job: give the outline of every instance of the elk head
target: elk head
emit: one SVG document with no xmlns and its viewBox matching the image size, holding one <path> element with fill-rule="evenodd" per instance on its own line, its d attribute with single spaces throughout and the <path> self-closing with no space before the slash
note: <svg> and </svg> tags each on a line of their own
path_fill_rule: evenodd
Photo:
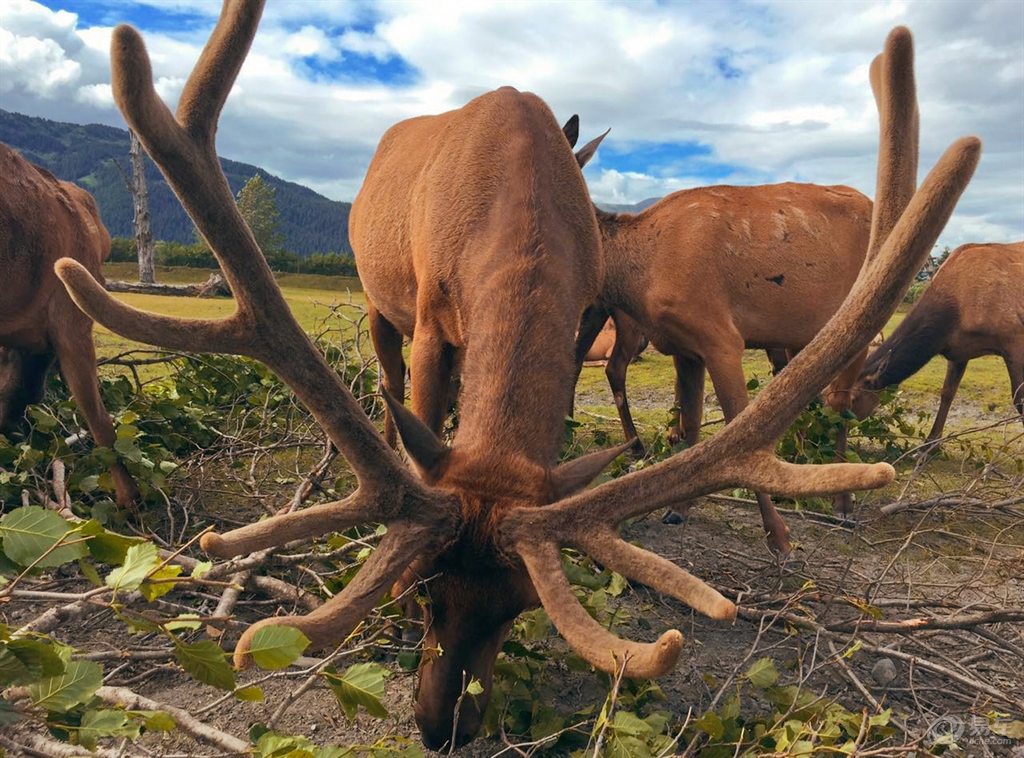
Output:
<svg viewBox="0 0 1024 758">
<path fill-rule="evenodd" d="M 221 535 L 205 534 L 201 544 L 212 556 L 229 557 L 369 522 L 387 523 L 387 534 L 359 572 L 340 593 L 309 615 L 266 619 L 247 629 L 236 646 L 235 663 L 245 664 L 255 631 L 268 623 L 296 626 L 319 648 L 344 639 L 411 564 L 423 571 L 442 570 L 470 585 L 468 593 L 440 582 L 429 589 L 447 599 L 430 610 L 437 640 L 452 639 L 451 663 L 424 673 L 421 686 L 434 694 L 419 707 L 426 742 L 434 746 L 451 737 L 454 683 L 466 669 L 486 683 L 499 640 L 514 614 L 538 597 L 561 634 L 576 651 L 597 668 L 634 677 L 658 677 L 673 667 L 681 650 L 682 634 L 669 629 L 654 643 L 627 642 L 600 626 L 577 601 L 559 562 L 563 545 L 582 550 L 613 570 L 681 600 L 712 618 L 733 619 L 736 607 L 715 590 L 671 562 L 619 538 L 621 521 L 726 487 L 742 486 L 775 494 L 806 496 L 882 486 L 895 476 L 889 464 L 802 466 L 784 463 L 773 456 L 774 441 L 835 372 L 854 357 L 886 321 L 939 234 L 976 165 L 981 143 L 968 137 L 952 146 L 915 195 L 912 186 L 916 151 L 886 119 L 901 119 L 901 101 L 913 98 L 911 43 L 907 30 L 893 31 L 882 58 L 883 144 L 892 143 L 880 168 L 874 242 L 861 278 L 837 316 L 734 422 L 713 438 L 655 466 L 585 491 L 579 491 L 615 450 L 555 469 L 513 464 L 496 440 L 489 446 L 461 446 L 463 427 L 449 450 L 413 422 L 401 423 L 422 477 L 404 466 L 290 313 L 264 259 L 242 219 L 218 163 L 213 141 L 217 119 L 257 29 L 262 0 L 226 0 L 220 19 L 182 94 L 174 117 L 154 93 L 151 68 L 140 37 L 131 27 L 119 26 L 112 36 L 113 92 L 118 105 L 218 257 L 238 304 L 235 314 L 223 320 L 187 320 L 139 312 L 112 298 L 82 267 L 66 258 L 57 264 L 58 273 L 79 305 L 98 321 L 126 337 L 179 350 L 206 350 L 251 356 L 269 365 L 307 406 L 356 473 L 359 488 L 347 498 L 270 519 Z M 478 714 L 456 725 L 456 742 L 470 738 L 479 721 Z M 571 382 L 572 330 L 568 330 L 563 364 Z M 504 479 L 480 475 L 498 460 Z M 449 594 L 481 603 L 472 609 L 449 598 Z M 540 292 L 538 303 L 564 294 Z M 564 398 L 554 398 L 560 424 Z"/>
</svg>

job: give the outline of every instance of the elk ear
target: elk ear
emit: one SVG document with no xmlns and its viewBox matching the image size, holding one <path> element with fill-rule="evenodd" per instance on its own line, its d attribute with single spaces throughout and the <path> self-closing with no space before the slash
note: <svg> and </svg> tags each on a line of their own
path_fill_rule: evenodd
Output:
<svg viewBox="0 0 1024 758">
<path fill-rule="evenodd" d="M 575 154 L 578 164 L 581 169 L 590 161 L 601 143 L 610 131 L 610 127 L 607 131 L 590 142 L 578 151 Z"/>
<path fill-rule="evenodd" d="M 591 453 L 558 466 L 549 473 L 549 480 L 553 503 L 583 489 L 593 481 L 607 465 L 634 444 L 635 440 L 632 439 L 615 447 Z"/>
<path fill-rule="evenodd" d="M 563 133 L 569 142 L 570 148 L 574 148 L 578 140 L 579 132 L 579 116 L 575 113 L 565 124 L 562 128 Z"/>
<path fill-rule="evenodd" d="M 432 479 L 439 475 L 441 467 L 450 451 L 443 441 L 404 405 L 392 397 L 386 390 L 382 390 L 382 394 L 407 452 L 425 479 Z"/>
</svg>

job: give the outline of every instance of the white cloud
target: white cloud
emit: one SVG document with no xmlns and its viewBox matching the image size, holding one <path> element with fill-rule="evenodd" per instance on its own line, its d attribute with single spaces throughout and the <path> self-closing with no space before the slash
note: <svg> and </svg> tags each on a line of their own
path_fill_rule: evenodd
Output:
<svg viewBox="0 0 1024 758">
<path fill-rule="evenodd" d="M 952 139 L 971 132 L 983 138 L 986 155 L 942 242 L 1024 239 L 1024 5 L 1017 0 L 978 0 L 974 2 L 748 2 L 722 3 L 479 1 L 428 3 L 403 0 L 354 3 L 323 0 L 278 0 L 268 4 L 261 28 L 221 120 L 219 151 L 342 199 L 352 199 L 381 133 L 399 119 L 458 107 L 477 94 L 507 84 L 542 95 L 560 120 L 580 112 L 584 140 L 612 126 L 605 148 L 619 154 L 651 144 L 700 143 L 711 153 L 678 163 L 601 166 L 599 157 L 587 174 L 594 195 L 605 202 L 631 202 L 706 182 L 705 165 L 724 165 L 725 181 L 740 183 L 796 180 L 852 186 L 873 195 L 878 118 L 867 82 L 867 67 L 893 24 L 906 23 L 915 33 L 918 91 L 922 120 L 922 176 Z M 51 11 L 27 0 L 4 0 L 0 20 L 0 107 L 67 121 L 95 121 L 123 125 L 109 98 L 108 27 L 87 28 L 73 14 Z M 172 107 L 220 9 L 211 0 L 145 0 L 165 15 L 159 32 L 143 30 L 160 93 Z M 395 55 L 417 74 L 394 86 L 344 74 L 369 60 L 386 68 Z M 309 59 L 326 62 L 343 73 L 335 80 L 307 66 Z M 168 32 L 167 13 L 187 13 L 188 25 Z"/>
</svg>

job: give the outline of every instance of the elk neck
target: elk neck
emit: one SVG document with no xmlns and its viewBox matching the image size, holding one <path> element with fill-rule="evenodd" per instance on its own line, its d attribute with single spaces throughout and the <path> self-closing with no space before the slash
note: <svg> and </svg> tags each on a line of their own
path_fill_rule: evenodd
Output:
<svg viewBox="0 0 1024 758">
<path fill-rule="evenodd" d="M 648 221 L 650 208 L 640 214 L 612 213 L 603 211 L 594 206 L 600 234 L 605 273 L 601 298 L 606 306 L 619 308 L 642 322 L 649 321 L 643 293 L 649 291 L 654 252 L 656 248 L 655 236 L 658 232 L 653 224 Z"/>
<path fill-rule="evenodd" d="M 959 312 L 955 302 L 936 292 L 932 298 L 927 290 L 918 303 L 882 345 L 869 356 L 861 373 L 863 384 L 868 390 L 878 390 L 901 382 L 918 371 L 934 356 L 942 352 L 959 321 Z"/>
</svg>

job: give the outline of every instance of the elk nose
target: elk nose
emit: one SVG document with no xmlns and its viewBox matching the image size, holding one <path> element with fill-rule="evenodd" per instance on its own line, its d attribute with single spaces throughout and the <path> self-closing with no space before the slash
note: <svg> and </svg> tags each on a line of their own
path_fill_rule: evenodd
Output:
<svg viewBox="0 0 1024 758">
<path fill-rule="evenodd" d="M 468 698 L 461 703 L 458 726 L 453 729 L 454 723 L 453 714 L 449 714 L 447 718 L 427 719 L 416 718 L 421 734 L 421 740 L 426 748 L 437 751 L 448 748 L 452 741 L 454 732 L 455 748 L 459 748 L 473 740 L 480 728 L 482 721 L 482 715 L 474 703 Z"/>
</svg>

